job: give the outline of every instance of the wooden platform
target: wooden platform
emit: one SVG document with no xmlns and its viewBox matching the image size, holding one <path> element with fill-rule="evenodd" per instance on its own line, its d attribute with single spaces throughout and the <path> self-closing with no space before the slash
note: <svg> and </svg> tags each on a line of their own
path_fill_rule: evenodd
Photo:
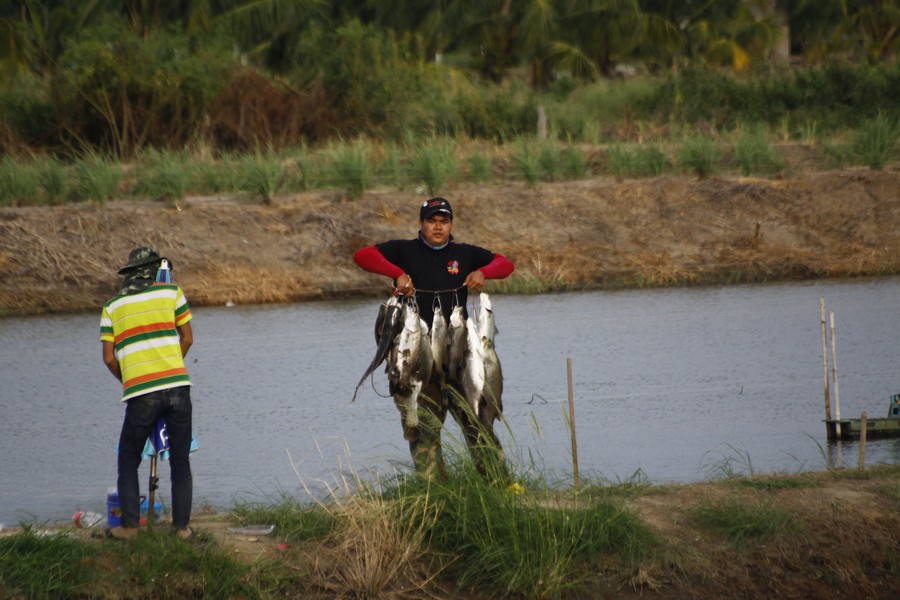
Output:
<svg viewBox="0 0 900 600">
<path fill-rule="evenodd" d="M 855 419 L 825 420 L 828 440 L 845 439 L 860 439 L 862 427 L 862 419 Z M 892 437 L 900 437 L 900 418 L 893 417 L 873 418 L 866 418 L 866 439 Z M 837 435 L 837 427 L 840 423 L 840 436 Z"/>
</svg>

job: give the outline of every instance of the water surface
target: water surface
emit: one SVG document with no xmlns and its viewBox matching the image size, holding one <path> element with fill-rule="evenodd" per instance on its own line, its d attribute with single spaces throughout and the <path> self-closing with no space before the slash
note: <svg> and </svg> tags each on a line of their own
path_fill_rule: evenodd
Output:
<svg viewBox="0 0 900 600">
<path fill-rule="evenodd" d="M 492 297 L 499 331 L 496 341 L 505 376 L 504 406 L 508 428 L 500 432 L 511 459 L 522 471 L 533 462 L 550 480 L 571 481 L 571 445 L 564 413 L 568 406 L 566 364 L 571 359 L 580 477 L 616 482 L 642 476 L 659 483 L 700 481 L 729 472 L 820 471 L 831 458 L 856 465 L 856 443 L 829 446 L 825 439 L 820 297 L 835 314 L 841 408 L 843 416 L 886 416 L 889 395 L 900 392 L 897 363 L 900 334 L 900 278 L 697 288 Z M 410 469 L 408 452 L 382 370 L 363 385 L 355 402 L 349 400 L 374 351 L 373 329 L 377 299 L 286 305 L 194 309 L 195 344 L 187 360 L 193 383 L 195 433 L 201 448 L 193 457 L 196 507 L 228 508 L 235 501 L 274 501 L 282 492 L 305 498 L 306 488 L 316 493 L 348 476 Z M 77 509 L 105 510 L 106 489 L 115 485 L 115 448 L 124 408 L 118 403 L 119 388 L 100 360 L 99 313 L 0 319 L 0 413 L 4 429 L 0 441 L 0 522 L 68 520 Z M 899 440 L 869 440 L 866 463 L 898 462 Z M 168 463 L 160 462 L 160 497 L 169 499 Z M 142 488 L 146 488 L 147 464 L 141 468 Z M 446 434 L 458 440 L 458 430 L 452 425 Z"/>
</svg>

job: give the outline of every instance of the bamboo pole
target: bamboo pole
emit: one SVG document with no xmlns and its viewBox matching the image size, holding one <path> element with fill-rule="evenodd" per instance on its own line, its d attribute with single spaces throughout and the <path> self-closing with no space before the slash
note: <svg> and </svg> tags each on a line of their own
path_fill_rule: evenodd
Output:
<svg viewBox="0 0 900 600">
<path fill-rule="evenodd" d="M 824 399 L 826 426 L 827 435 L 829 438 L 833 437 L 833 429 L 830 424 L 831 418 L 830 393 L 827 352 L 827 334 L 825 301 L 824 298 L 820 298 L 821 316 L 822 348 L 824 379 Z"/>
<path fill-rule="evenodd" d="M 571 359 L 567 358 L 568 405 L 569 404 L 570 427 L 574 482 L 574 488 L 577 493 L 579 484 L 578 459 L 577 451 L 576 430 L 573 391 L 572 366 Z"/>
<path fill-rule="evenodd" d="M 865 467 L 866 439 L 867 435 L 867 412 L 863 411 L 861 414 L 859 455 L 859 469 L 863 470 Z"/>
<path fill-rule="evenodd" d="M 834 386 L 834 409 L 835 429 L 837 438 L 841 438 L 841 426 L 839 421 L 841 420 L 840 409 L 838 375 L 838 368 L 836 354 L 835 325 L 834 311 L 830 311 L 831 342 L 832 360 L 832 375 Z"/>
</svg>

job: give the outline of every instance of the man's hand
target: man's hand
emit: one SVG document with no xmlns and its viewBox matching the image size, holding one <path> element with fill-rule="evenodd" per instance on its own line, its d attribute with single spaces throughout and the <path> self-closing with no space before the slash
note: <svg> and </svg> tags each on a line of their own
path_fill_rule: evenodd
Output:
<svg viewBox="0 0 900 600">
<path fill-rule="evenodd" d="M 468 287 L 471 292 L 480 292 L 483 288 L 485 277 L 483 273 L 479 270 L 475 270 L 469 274 L 463 284 Z"/>
<path fill-rule="evenodd" d="M 397 289 L 399 293 L 407 297 L 411 296 L 415 294 L 415 290 L 410 276 L 404 273 L 404 274 L 397 278 Z"/>
</svg>

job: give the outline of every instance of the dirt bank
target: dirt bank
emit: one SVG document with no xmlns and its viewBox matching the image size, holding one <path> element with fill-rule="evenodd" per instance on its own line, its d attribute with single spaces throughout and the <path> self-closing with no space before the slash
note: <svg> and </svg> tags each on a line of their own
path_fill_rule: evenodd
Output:
<svg viewBox="0 0 900 600">
<path fill-rule="evenodd" d="M 621 181 L 605 178 L 527 186 L 523 184 L 461 185 L 444 193 L 455 203 L 455 239 L 485 246 L 510 257 L 518 268 L 508 281 L 488 289 L 537 291 L 607 286 L 638 286 L 900 273 L 900 168 L 883 171 L 860 169 L 812 173 L 776 179 L 666 177 Z M 386 280 L 357 270 L 350 255 L 360 247 L 389 238 L 414 236 L 420 195 L 408 190 L 375 190 L 352 202 L 331 191 L 279 197 L 266 206 L 251 198 L 223 197 L 186 198 L 178 207 L 162 202 L 115 201 L 102 206 L 0 208 L 0 314 L 95 310 L 118 289 L 115 271 L 133 246 L 150 243 L 174 260 L 174 278 L 183 285 L 192 304 L 289 302 L 343 296 L 385 294 Z"/>
</svg>

